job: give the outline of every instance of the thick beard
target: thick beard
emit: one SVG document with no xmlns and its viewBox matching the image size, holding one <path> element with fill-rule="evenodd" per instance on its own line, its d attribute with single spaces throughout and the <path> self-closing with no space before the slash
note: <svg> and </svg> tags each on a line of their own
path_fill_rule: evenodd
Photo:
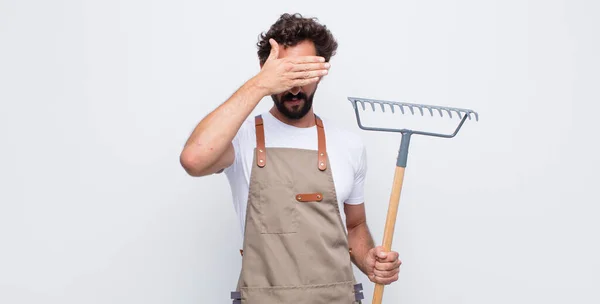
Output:
<svg viewBox="0 0 600 304">
<path fill-rule="evenodd" d="M 310 110 L 312 106 L 313 101 L 314 93 L 307 97 L 304 93 L 300 92 L 300 93 L 296 95 L 290 94 L 292 93 L 287 93 L 281 97 L 279 101 L 275 95 L 270 95 L 273 101 L 279 112 L 289 119 L 296 120 L 300 119 L 306 115 Z M 285 100 L 291 100 L 292 97 L 303 99 L 304 101 L 303 105 L 300 106 L 300 108 L 295 108 L 291 112 L 285 105 Z"/>
</svg>

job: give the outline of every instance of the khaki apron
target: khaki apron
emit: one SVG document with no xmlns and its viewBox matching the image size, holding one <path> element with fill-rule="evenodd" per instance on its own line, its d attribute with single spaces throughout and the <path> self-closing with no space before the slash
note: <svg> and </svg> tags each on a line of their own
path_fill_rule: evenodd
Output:
<svg viewBox="0 0 600 304">
<path fill-rule="evenodd" d="M 251 173 L 242 254 L 242 265 L 237 287 L 231 294 L 234 303 L 247 304 L 279 304 L 283 303 L 306 304 L 336 303 L 345 304 L 357 304 L 363 298 L 362 285 L 355 283 L 346 232 L 341 217 L 326 149 L 325 135 L 322 121 L 316 116 L 318 140 L 318 151 L 302 149 L 282 148 L 265 148 L 264 128 L 261 115 L 255 117 L 257 146 L 254 151 L 254 159 Z"/>
</svg>

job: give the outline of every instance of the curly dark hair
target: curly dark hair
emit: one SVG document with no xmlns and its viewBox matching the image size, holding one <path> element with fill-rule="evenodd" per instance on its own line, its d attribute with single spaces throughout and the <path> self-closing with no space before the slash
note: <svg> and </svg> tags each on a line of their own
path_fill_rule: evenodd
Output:
<svg viewBox="0 0 600 304">
<path fill-rule="evenodd" d="M 267 32 L 259 34 L 259 42 L 257 43 L 259 60 L 262 66 L 268 57 L 271 50 L 269 39 L 273 38 L 278 44 L 288 46 L 293 46 L 304 40 L 310 40 L 315 44 L 317 56 L 323 56 L 327 62 L 331 57 L 335 55 L 338 46 L 337 42 L 328 28 L 324 25 L 320 24 L 317 18 L 304 17 L 298 13 L 293 14 L 284 13 L 280 17 L 270 28 Z"/>
</svg>

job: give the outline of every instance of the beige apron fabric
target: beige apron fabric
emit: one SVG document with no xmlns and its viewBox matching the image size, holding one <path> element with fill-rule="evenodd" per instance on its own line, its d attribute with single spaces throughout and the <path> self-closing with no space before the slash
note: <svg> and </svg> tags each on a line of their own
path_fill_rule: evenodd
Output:
<svg viewBox="0 0 600 304">
<path fill-rule="evenodd" d="M 261 116 L 256 116 L 257 146 L 250 181 L 242 256 L 242 267 L 237 287 L 238 303 L 249 304 L 279 304 L 283 303 L 306 304 L 334 303 L 347 304 L 360 303 L 356 300 L 355 290 L 356 284 L 352 269 L 346 232 L 341 217 L 330 167 L 327 159 L 325 136 L 321 120 L 316 116 L 319 144 L 318 151 L 312 150 L 285 148 L 264 148 L 264 134 Z"/>
</svg>

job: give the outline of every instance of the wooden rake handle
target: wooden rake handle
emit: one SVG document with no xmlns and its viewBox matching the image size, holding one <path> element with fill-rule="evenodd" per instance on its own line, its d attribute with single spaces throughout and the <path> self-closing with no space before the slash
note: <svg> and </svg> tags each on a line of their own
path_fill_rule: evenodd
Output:
<svg viewBox="0 0 600 304">
<path fill-rule="evenodd" d="M 391 251 L 391 247 L 392 243 L 400 196 L 403 183 L 405 168 L 403 167 L 396 167 L 391 195 L 390 198 L 386 221 L 383 239 L 383 249 L 388 252 Z M 375 287 L 373 297 L 373 304 L 381 304 L 382 302 L 384 286 L 383 284 L 376 284 Z"/>
<path fill-rule="evenodd" d="M 410 140 L 411 133 L 403 133 L 402 140 L 395 171 L 389 203 L 383 237 L 383 242 L 382 246 L 386 252 L 392 251 L 391 249 L 393 238 L 400 199 L 408 153 L 408 149 Z M 372 304 L 381 304 L 383 298 L 384 284 L 376 284 L 374 290 Z"/>
</svg>

